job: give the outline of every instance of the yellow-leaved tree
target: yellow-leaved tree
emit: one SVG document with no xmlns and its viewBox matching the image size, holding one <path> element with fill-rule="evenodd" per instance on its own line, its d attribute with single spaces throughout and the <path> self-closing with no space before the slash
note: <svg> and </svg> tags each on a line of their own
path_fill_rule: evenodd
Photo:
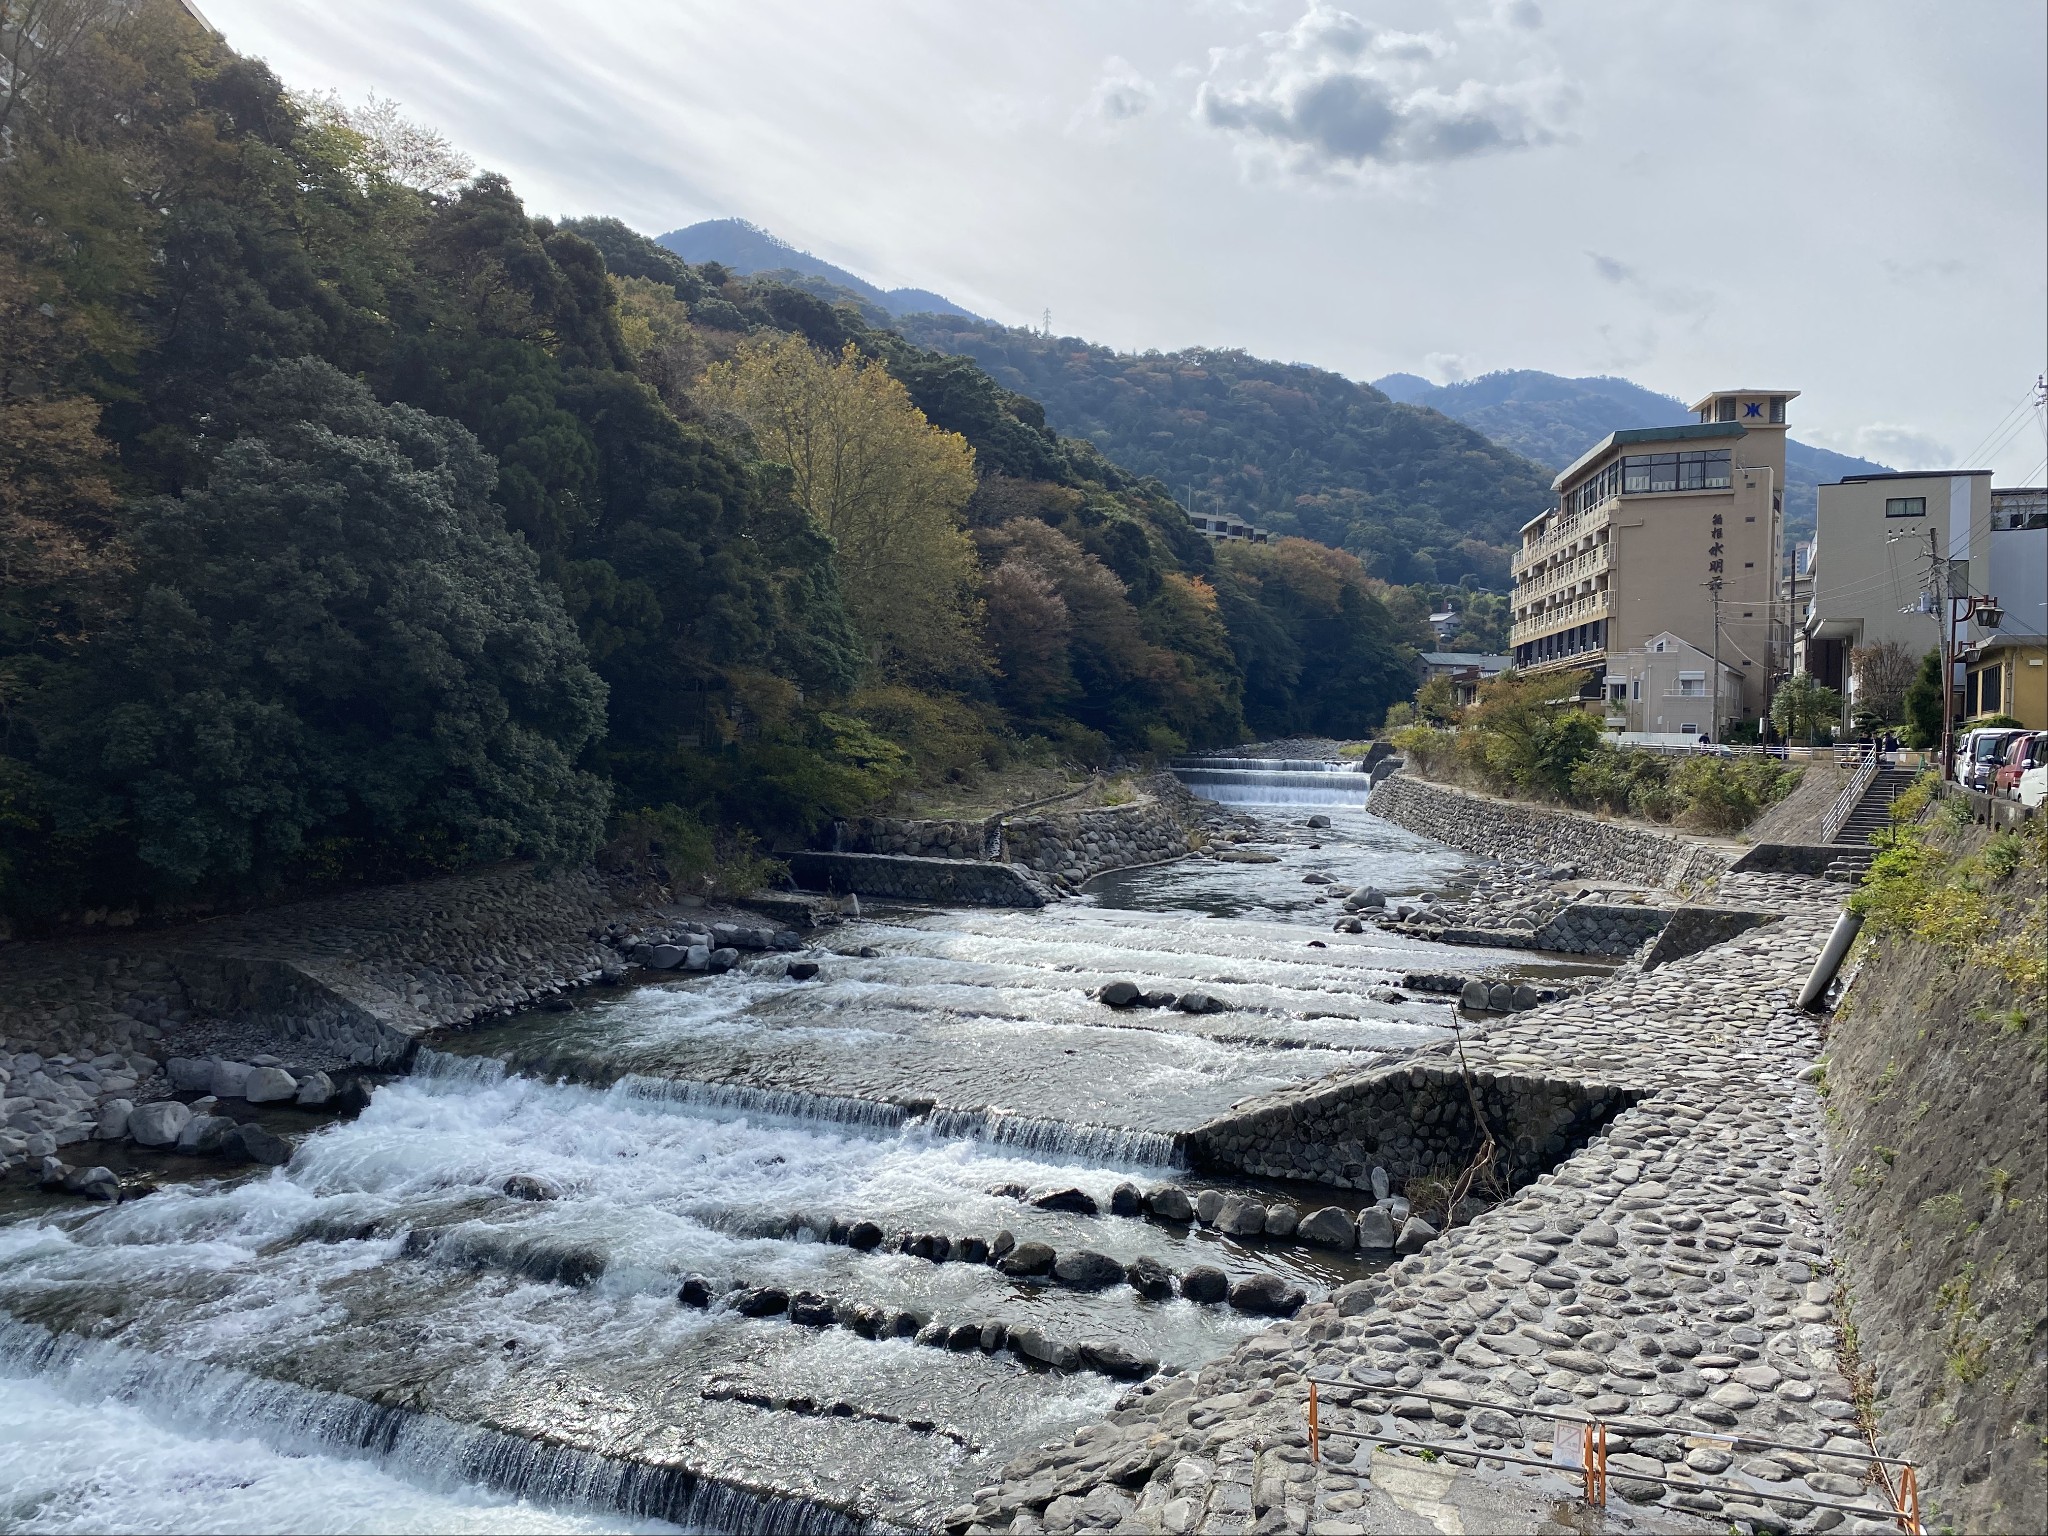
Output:
<svg viewBox="0 0 2048 1536">
<path fill-rule="evenodd" d="M 701 405 L 731 411 L 750 427 L 764 456 L 790 468 L 795 498 L 835 543 L 837 570 L 847 611 L 881 674 L 895 681 L 944 682 L 988 669 L 980 644 L 979 567 L 961 515 L 975 488 L 974 452 L 962 436 L 933 427 L 882 363 L 862 358 L 850 344 L 836 360 L 815 350 L 800 335 L 750 337 L 731 360 L 707 368 L 695 391 Z"/>
</svg>

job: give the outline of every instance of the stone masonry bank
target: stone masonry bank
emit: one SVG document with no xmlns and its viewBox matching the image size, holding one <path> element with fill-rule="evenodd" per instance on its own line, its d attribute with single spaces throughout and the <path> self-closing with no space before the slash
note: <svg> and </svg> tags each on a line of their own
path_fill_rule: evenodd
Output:
<svg viewBox="0 0 2048 1536">
<path fill-rule="evenodd" d="M 1371 791 L 1366 808 L 1387 820 L 1461 850 L 1514 863 L 1571 864 L 1596 877 L 1690 892 L 1704 886 L 1728 870 L 1730 859 L 1717 850 L 1681 836 L 1586 815 L 1475 794 L 1425 781 L 1403 771 L 1382 780 Z"/>
<path fill-rule="evenodd" d="M 1808 1079 L 1820 1039 L 1792 1001 L 1837 915 L 1843 888 L 1796 874 L 1740 874 L 1720 878 L 1714 899 L 1777 920 L 1645 972 L 1625 968 L 1608 986 L 1466 1033 L 1463 1051 L 1478 1082 L 1526 1090 L 1537 1124 L 1583 1104 L 1591 1143 L 1502 1203 L 1414 1255 L 1259 1334 L 1195 1374 L 1156 1378 L 1128 1391 L 1108 1421 L 1020 1459 L 947 1519 L 956 1531 L 1314 1532 L 1316 1536 L 1451 1528 L 1553 1530 L 1577 1479 L 1489 1459 L 1488 1452 L 1548 1459 L 1558 1413 L 1626 1420 L 1652 1428 L 1610 1435 L 1611 1499 L 1640 1530 L 1895 1530 L 1855 1462 L 1816 1459 L 1812 1451 L 1868 1452 L 1837 1357 L 1821 1164 L 1821 1102 Z M 1439 1048 L 1392 1067 L 1338 1077 L 1247 1107 L 1247 1115 L 1284 1118 L 1289 1161 L 1401 1121 L 1381 1092 L 1404 1068 L 1437 1085 L 1461 1078 L 1455 1053 Z M 1650 834 L 1625 833 L 1599 846 L 1616 876 L 1705 880 L 1717 861 Z M 1400 779 L 1391 804 L 1405 824 L 1461 820 L 1459 846 L 1478 840 L 1468 797 Z M 1521 857 L 1559 857 L 1540 813 L 1503 831 Z M 1322 1460 L 1310 1461 L 1305 1414 L 1309 1374 L 1322 1380 Z M 1396 1436 L 1431 1448 L 1430 1459 L 1367 1446 L 1359 1435 Z M 1803 1449 L 1732 1448 L 1697 1437 L 1736 1432 Z M 1796 1503 L 1802 1493 L 1858 1507 L 1849 1515 Z M 1475 1399 L 1488 1407 L 1431 1405 L 1413 1392 Z M 1576 842 L 1568 855 L 1582 864 L 1596 855 Z M 1490 1118 L 1513 1108 L 1494 1090 Z"/>
</svg>

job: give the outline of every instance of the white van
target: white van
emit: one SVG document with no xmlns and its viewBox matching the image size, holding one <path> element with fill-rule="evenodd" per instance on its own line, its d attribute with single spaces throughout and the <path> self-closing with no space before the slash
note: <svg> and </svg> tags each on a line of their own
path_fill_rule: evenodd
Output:
<svg viewBox="0 0 2048 1536">
<path fill-rule="evenodd" d="M 1954 772 L 1955 781 L 1967 788 L 1988 792 L 1990 778 L 1995 771 L 2005 746 L 2014 737 L 2023 733 L 2020 729 L 2008 728 L 1979 728 L 1966 732 L 1957 747 Z"/>
</svg>

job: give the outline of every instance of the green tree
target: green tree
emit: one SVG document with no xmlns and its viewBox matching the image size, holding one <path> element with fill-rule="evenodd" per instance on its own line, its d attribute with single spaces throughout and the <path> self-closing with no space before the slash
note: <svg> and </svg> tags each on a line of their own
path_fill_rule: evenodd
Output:
<svg viewBox="0 0 2048 1536">
<path fill-rule="evenodd" d="M 1509 672 L 1485 684 L 1468 721 L 1481 768 L 1497 786 L 1559 800 L 1570 799 L 1575 772 L 1600 746 L 1601 731 L 1593 718 L 1569 703 L 1558 703 L 1555 679 L 1523 678 Z"/>
<path fill-rule="evenodd" d="M 1801 673 L 1790 677 L 1779 687 L 1772 700 L 1771 722 L 1788 741 L 1803 734 L 1810 743 L 1816 738 L 1820 730 L 1839 722 L 1843 700 L 1838 692 L 1825 686 L 1809 674 Z"/>
<path fill-rule="evenodd" d="M 307 358 L 268 369 L 246 431 L 221 453 L 205 488 L 136 505 L 124 530 L 134 561 L 132 614 L 99 639 L 41 704 L 44 770 L 61 778 L 59 837 L 132 843 L 136 863 L 158 888 L 267 888 L 329 861 L 395 872 L 522 855 L 553 861 L 588 856 L 599 840 L 609 800 L 604 782 L 574 764 L 603 726 L 604 693 L 556 596 L 489 498 L 494 466 L 462 428 L 405 406 L 386 407 L 329 365 Z"/>
<path fill-rule="evenodd" d="M 1940 651 L 1936 649 L 1927 653 L 1905 695 L 1906 744 L 1917 749 L 1927 749 L 1939 744 L 1948 707 L 1948 690 L 1941 675 Z"/>
</svg>

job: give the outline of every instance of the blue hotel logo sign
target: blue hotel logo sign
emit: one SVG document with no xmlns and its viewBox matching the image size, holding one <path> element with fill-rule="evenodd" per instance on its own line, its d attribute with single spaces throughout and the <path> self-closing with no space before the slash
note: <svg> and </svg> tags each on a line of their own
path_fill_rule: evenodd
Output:
<svg viewBox="0 0 2048 1536">
<path fill-rule="evenodd" d="M 1745 417 L 1761 417 L 1761 402 L 1749 402 L 1745 404 L 1744 413 Z"/>
</svg>

